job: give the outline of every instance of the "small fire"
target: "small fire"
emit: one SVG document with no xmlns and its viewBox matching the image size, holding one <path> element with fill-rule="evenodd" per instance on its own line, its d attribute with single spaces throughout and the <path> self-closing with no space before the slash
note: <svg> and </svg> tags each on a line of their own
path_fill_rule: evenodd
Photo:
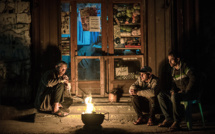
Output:
<svg viewBox="0 0 215 134">
<path fill-rule="evenodd" d="M 85 98 L 85 100 L 86 108 L 85 113 L 92 113 L 94 110 L 94 106 L 92 102 L 92 97 L 89 97 Z"/>
</svg>

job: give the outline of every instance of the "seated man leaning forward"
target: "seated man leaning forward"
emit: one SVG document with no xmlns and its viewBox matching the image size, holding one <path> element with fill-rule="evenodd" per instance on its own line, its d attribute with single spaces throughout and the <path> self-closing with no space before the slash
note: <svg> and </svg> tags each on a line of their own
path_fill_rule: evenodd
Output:
<svg viewBox="0 0 215 134">
<path fill-rule="evenodd" d="M 47 71 L 41 78 L 35 102 L 35 106 L 38 110 L 43 111 L 52 111 L 52 113 L 61 117 L 67 116 L 69 114 L 66 112 L 64 112 L 59 108 L 63 106 L 59 103 L 62 103 L 64 99 L 63 96 L 65 89 L 71 90 L 71 87 L 68 80 L 69 80 L 68 76 L 66 75 L 65 74 L 65 73 L 67 69 L 67 63 L 63 61 L 60 61 L 55 67 L 55 69 Z"/>
<path fill-rule="evenodd" d="M 197 74 L 196 69 L 193 68 L 188 65 L 185 61 L 181 59 L 177 52 L 173 51 L 171 51 L 168 55 L 168 57 L 169 63 L 172 68 L 172 87 L 170 91 L 166 90 L 161 90 L 157 97 L 158 97 L 158 101 L 160 105 L 161 110 L 165 117 L 165 119 L 162 123 L 157 126 L 162 127 L 169 127 L 169 131 L 177 131 L 181 129 L 180 124 L 182 120 L 184 117 L 184 108 L 182 107 L 180 102 L 189 100 L 198 99 L 200 92 L 200 88 L 199 88 L 201 84 L 200 74 Z"/>
<path fill-rule="evenodd" d="M 144 107 L 141 101 L 145 98 L 149 101 L 150 108 L 149 109 L 149 117 L 147 125 L 150 126 L 154 125 L 155 114 L 156 102 L 156 94 L 158 90 L 158 78 L 154 75 L 152 74 L 152 70 L 150 67 L 146 66 L 140 70 L 140 76 L 131 86 L 129 90 L 130 95 L 132 95 L 132 104 L 136 113 L 137 113 L 138 119 L 132 124 L 136 125 L 144 123 L 143 115 L 142 111 L 143 112 Z"/>
</svg>

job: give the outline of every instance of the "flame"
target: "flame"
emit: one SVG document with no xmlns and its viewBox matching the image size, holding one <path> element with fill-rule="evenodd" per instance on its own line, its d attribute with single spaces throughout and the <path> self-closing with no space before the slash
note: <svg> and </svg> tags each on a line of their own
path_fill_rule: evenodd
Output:
<svg viewBox="0 0 215 134">
<path fill-rule="evenodd" d="M 89 97 L 85 98 L 85 100 L 86 108 L 85 113 L 92 113 L 94 110 L 94 106 L 92 102 L 92 97 Z"/>
</svg>

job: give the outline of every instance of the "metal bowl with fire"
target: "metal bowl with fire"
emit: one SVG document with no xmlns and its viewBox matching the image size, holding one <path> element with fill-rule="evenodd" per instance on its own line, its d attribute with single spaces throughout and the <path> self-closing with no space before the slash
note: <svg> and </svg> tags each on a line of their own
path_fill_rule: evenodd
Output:
<svg viewBox="0 0 215 134">
<path fill-rule="evenodd" d="M 92 97 L 87 97 L 85 100 L 86 108 L 85 112 L 83 112 L 81 116 L 82 120 L 82 122 L 86 125 L 90 126 L 95 125 L 100 125 L 102 124 L 104 120 L 108 120 L 109 118 L 109 113 L 105 113 L 95 112 L 95 110 L 94 106 L 92 102 Z M 105 119 L 105 114 L 108 114 L 108 119 Z"/>
</svg>

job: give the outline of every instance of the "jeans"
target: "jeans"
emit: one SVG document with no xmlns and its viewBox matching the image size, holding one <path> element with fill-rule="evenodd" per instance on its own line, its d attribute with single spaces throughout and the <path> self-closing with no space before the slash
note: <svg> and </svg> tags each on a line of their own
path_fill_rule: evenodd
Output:
<svg viewBox="0 0 215 134">
<path fill-rule="evenodd" d="M 158 96 L 158 101 L 160 105 L 161 110 L 164 115 L 166 120 L 174 120 L 174 122 L 176 122 L 180 123 L 183 117 L 184 113 L 184 109 L 183 105 L 180 104 L 181 101 L 186 100 L 187 100 L 187 95 L 183 93 L 177 93 L 171 94 L 170 91 L 162 91 L 158 94 L 157 98 Z"/>
</svg>

